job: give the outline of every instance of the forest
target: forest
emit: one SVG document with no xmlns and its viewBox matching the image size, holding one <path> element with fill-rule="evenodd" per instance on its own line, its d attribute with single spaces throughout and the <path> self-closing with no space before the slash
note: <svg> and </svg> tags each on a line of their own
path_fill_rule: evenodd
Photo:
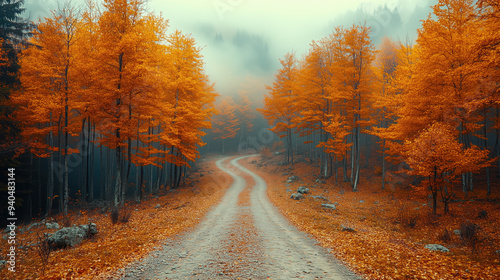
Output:
<svg viewBox="0 0 500 280">
<path fill-rule="evenodd" d="M 433 217 L 455 217 L 450 205 L 472 197 L 498 205 L 500 187 L 500 3 L 496 0 L 439 0 L 418 30 L 416 40 L 385 37 L 376 46 L 371 36 L 373 31 L 366 21 L 333 28 L 327 36 L 311 41 L 306 54 L 291 50 L 282 56 L 271 84 L 259 86 L 264 99 L 243 91 L 238 94 L 217 91 L 217 83 L 207 74 L 203 51 L 210 46 L 200 46 L 193 35 L 169 27 L 169 19 L 148 9 L 147 0 L 86 0 L 84 7 L 62 1 L 50 15 L 35 22 L 23 18 L 24 0 L 2 0 L 0 4 L 0 167 L 5 175 L 0 183 L 0 200 L 5 203 L 11 195 L 10 170 L 15 170 L 16 215 L 27 224 L 37 219 L 68 219 L 73 216 L 85 217 L 90 208 L 121 209 L 129 215 L 132 208 L 139 212 L 163 199 L 173 199 L 172 210 L 186 211 L 183 218 L 166 212 L 157 216 L 179 221 L 166 236 L 191 227 L 222 197 L 227 179 L 211 175 L 217 169 L 206 167 L 220 157 L 260 154 L 259 168 L 274 164 L 286 172 L 299 170 L 332 187 L 348 186 L 349 195 L 356 196 L 370 182 L 369 191 L 377 190 L 401 194 L 406 200 L 429 200 L 429 210 Z M 295 207 L 277 199 L 281 195 L 275 188 L 268 192 L 271 202 L 287 209 Z M 9 208 L 2 206 L 0 226 L 6 226 Z M 199 195 L 211 198 L 193 211 Z M 289 220 L 294 220 L 295 210 L 281 210 Z M 155 230 L 162 224 L 155 220 Z M 282 185 L 273 181 L 268 186 Z M 498 258 L 489 262 L 498 264 Z"/>
</svg>

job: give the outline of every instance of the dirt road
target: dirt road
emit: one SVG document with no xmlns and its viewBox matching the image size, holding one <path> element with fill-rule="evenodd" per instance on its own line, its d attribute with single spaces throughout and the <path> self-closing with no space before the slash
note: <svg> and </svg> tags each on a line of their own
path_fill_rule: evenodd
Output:
<svg viewBox="0 0 500 280">
<path fill-rule="evenodd" d="M 304 234 L 289 224 L 287 220 L 278 213 L 268 200 L 266 194 L 266 182 L 258 176 L 238 163 L 242 156 L 226 163 L 227 158 L 216 161 L 218 168 L 230 175 L 234 180 L 220 204 L 215 207 L 193 231 L 166 242 L 162 250 L 156 251 L 142 261 L 131 265 L 124 270 L 120 279 L 298 279 L 361 279 L 340 264 L 327 252 Z M 242 175 L 253 178 L 254 184 L 249 184 Z"/>
</svg>

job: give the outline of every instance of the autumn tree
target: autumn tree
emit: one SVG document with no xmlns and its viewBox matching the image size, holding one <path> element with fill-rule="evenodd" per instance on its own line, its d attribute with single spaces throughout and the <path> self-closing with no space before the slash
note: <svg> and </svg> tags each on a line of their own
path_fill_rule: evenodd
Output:
<svg viewBox="0 0 500 280">
<path fill-rule="evenodd" d="M 175 32 L 167 38 L 166 59 L 167 64 L 165 73 L 168 83 L 165 89 L 165 96 L 170 102 L 172 110 L 163 113 L 168 117 L 168 122 L 164 124 L 165 130 L 170 131 L 170 143 L 165 143 L 170 152 L 167 158 L 167 162 L 171 163 L 170 184 L 174 188 L 178 187 L 185 169 L 189 166 L 189 162 L 193 162 L 199 157 L 198 148 L 205 145 L 200 138 L 206 134 L 203 130 L 211 128 L 210 118 L 214 111 L 212 107 L 216 96 L 213 86 L 204 72 L 204 67 L 200 49 L 192 37 L 182 34 L 179 30 Z"/>
<path fill-rule="evenodd" d="M 375 50 L 370 38 L 370 28 L 366 26 L 355 25 L 347 30 L 344 36 L 345 58 L 345 66 L 341 65 L 341 69 L 344 68 L 341 75 L 340 92 L 345 96 L 348 104 L 347 113 L 348 118 L 352 121 L 353 125 L 352 130 L 353 141 L 351 160 L 351 179 L 353 191 L 357 191 L 359 179 L 361 146 L 360 141 L 361 129 L 365 128 L 370 124 L 369 119 L 370 112 L 369 99 L 368 97 L 371 90 L 371 82 L 372 78 L 371 68 L 371 64 L 374 59 Z"/>
<path fill-rule="evenodd" d="M 411 175 L 417 173 L 417 163 L 428 167 L 426 173 L 435 168 L 436 181 L 444 176 L 453 176 L 444 181 L 451 182 L 460 171 L 464 193 L 472 189 L 472 173 L 478 171 L 477 166 L 486 167 L 484 154 L 488 154 L 487 150 L 480 150 L 472 142 L 472 135 L 482 127 L 480 110 L 489 100 L 489 94 L 482 89 L 487 82 L 479 75 L 473 41 L 478 31 L 473 1 L 455 1 L 441 1 L 433 7 L 435 17 L 431 15 L 424 21 L 417 40 L 417 46 L 413 47 L 409 63 L 402 64 L 401 76 L 398 80 L 402 89 L 399 105 L 396 111 L 397 121 L 386 130 L 386 136 L 395 143 L 391 148 L 392 152 L 401 155 L 412 167 Z M 418 150 L 432 149 L 438 151 L 436 155 L 429 156 L 416 154 Z"/>
<path fill-rule="evenodd" d="M 101 101 L 96 104 L 95 115 L 98 133 L 103 136 L 98 141 L 114 151 L 116 165 L 114 191 L 114 201 L 115 205 L 123 204 L 129 172 L 123 173 L 123 154 L 126 154 L 128 160 L 131 160 L 131 146 L 132 140 L 135 135 L 138 121 L 135 117 L 135 101 L 148 90 L 149 85 L 142 83 L 149 72 L 148 66 L 155 66 L 154 60 L 159 40 L 163 38 L 167 24 L 162 18 L 144 14 L 144 1 L 105 0 L 103 4 L 104 10 L 98 21 L 98 39 L 96 43 L 98 50 L 95 57 L 96 67 L 96 74 L 99 78 L 94 83 L 95 94 L 88 97 Z"/>
<path fill-rule="evenodd" d="M 390 39 L 385 37 L 380 45 L 378 54 L 374 62 L 374 73 L 376 78 L 374 81 L 374 91 L 372 92 L 373 106 L 376 111 L 374 112 L 373 117 L 376 123 L 372 128 L 371 133 L 381 138 L 382 166 L 382 189 L 385 189 L 386 163 L 386 145 L 387 139 L 383 136 L 383 132 L 394 120 L 394 108 L 396 108 L 394 100 L 395 96 L 398 92 L 396 77 L 396 71 L 399 62 L 398 55 L 398 45 Z"/>
<path fill-rule="evenodd" d="M 500 25 L 500 5 L 498 1 L 490 0 L 481 0 L 477 1 L 478 11 L 478 22 L 481 26 L 480 33 L 480 39 L 476 41 L 475 49 L 478 53 L 481 62 L 479 67 L 482 69 L 481 73 L 485 79 L 489 82 L 491 98 L 491 102 L 490 106 L 493 111 L 493 124 L 492 129 L 494 129 L 496 136 L 493 150 L 498 159 L 497 167 L 500 174 L 500 99 L 499 95 L 500 87 L 500 36 L 498 32 Z M 491 194 L 491 189 L 488 183 L 488 195 Z"/>
<path fill-rule="evenodd" d="M 240 127 L 239 131 L 240 133 L 240 137 L 239 141 L 242 143 L 244 135 L 252 131 L 253 126 L 253 122 L 256 117 L 255 113 L 255 109 L 252 107 L 253 103 L 246 92 L 239 92 L 238 95 L 239 101 L 237 102 L 238 106 L 238 110 L 237 114 L 240 120 Z"/>
<path fill-rule="evenodd" d="M 463 143 L 459 143 L 458 138 L 460 132 L 454 127 L 442 122 L 435 122 L 422 131 L 415 139 L 405 141 L 405 150 L 404 154 L 407 162 L 410 168 L 410 174 L 422 177 L 424 180 L 421 188 L 425 191 L 430 191 L 433 198 L 433 213 L 436 214 L 438 193 L 440 194 L 445 205 L 444 210 L 445 214 L 449 212 L 449 208 L 448 204 L 453 192 L 453 185 L 459 183 L 461 175 L 465 172 L 475 172 L 480 170 L 489 165 L 487 161 L 489 151 L 480 149 L 474 145 L 465 149 Z"/>
<path fill-rule="evenodd" d="M 0 153 L 11 153 L 11 154 L 22 147 L 17 138 L 20 131 L 19 124 L 13 116 L 13 109 L 9 102 L 10 96 L 14 91 L 18 90 L 20 85 L 19 74 L 19 64 L 18 57 L 22 47 L 26 44 L 26 39 L 29 34 L 31 27 L 30 23 L 21 18 L 21 14 L 26 10 L 23 7 L 24 1 L 14 0 L 4 0 L 0 2 L 0 53 L 1 57 L 0 62 L 0 149 Z M 2 159 L 7 159 L 7 156 Z"/>
<path fill-rule="evenodd" d="M 335 61 L 333 50 L 333 44 L 337 43 L 341 40 L 343 35 L 341 30 L 338 27 L 333 34 L 318 41 L 312 41 L 310 49 L 308 53 L 300 63 L 299 86 L 298 96 L 296 99 L 295 111 L 300 113 L 294 120 L 301 136 L 318 135 L 319 137 L 318 141 L 312 140 L 318 148 L 323 148 L 320 157 L 320 168 L 321 176 L 326 178 L 329 177 L 330 171 L 329 167 L 330 157 L 328 152 L 329 148 L 325 147 L 329 137 L 328 133 L 325 129 L 325 125 L 330 123 L 329 117 L 334 110 L 331 98 L 331 90 L 332 80 L 334 76 L 333 69 Z"/>
<path fill-rule="evenodd" d="M 21 81 L 24 88 L 12 98 L 15 105 L 19 107 L 17 118 L 22 121 L 26 126 L 22 132 L 24 137 L 29 140 L 31 152 L 42 157 L 50 156 L 51 160 L 49 173 L 48 200 L 47 210 L 49 213 L 52 206 L 53 179 L 54 167 L 52 152 L 58 151 L 62 159 L 58 166 L 60 168 L 59 179 L 62 183 L 62 193 L 61 198 L 64 214 L 68 214 L 69 188 L 69 179 L 68 154 L 78 151 L 69 147 L 69 135 L 75 131 L 70 125 L 73 114 L 72 110 L 75 106 L 75 100 L 79 85 L 74 69 L 73 60 L 78 20 L 73 8 L 66 4 L 58 11 L 53 13 L 53 17 L 40 22 L 30 41 L 32 46 L 23 52 L 21 60 Z M 54 147 L 53 138 L 54 133 L 59 136 L 59 147 Z"/>
<path fill-rule="evenodd" d="M 275 80 L 271 86 L 266 86 L 268 93 L 264 98 L 264 108 L 258 109 L 264 116 L 272 127 L 271 130 L 281 138 L 286 138 L 286 162 L 293 165 L 293 155 L 292 134 L 296 126 L 293 120 L 298 114 L 297 107 L 295 104 L 298 94 L 298 76 L 297 61 L 294 53 L 287 53 L 280 61 L 282 67 L 275 76 Z"/>
<path fill-rule="evenodd" d="M 214 139 L 220 139 L 222 142 L 222 153 L 226 152 L 225 151 L 225 139 L 235 138 L 238 130 L 240 129 L 240 121 L 236 115 L 237 108 L 232 98 L 230 97 L 224 97 L 216 106 L 217 113 L 212 119 L 212 133 L 215 134 Z"/>
</svg>

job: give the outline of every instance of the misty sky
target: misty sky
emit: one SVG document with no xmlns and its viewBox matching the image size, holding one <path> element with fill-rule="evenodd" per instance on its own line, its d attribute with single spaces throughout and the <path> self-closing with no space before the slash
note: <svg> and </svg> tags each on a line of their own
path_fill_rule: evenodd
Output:
<svg viewBox="0 0 500 280">
<path fill-rule="evenodd" d="M 416 31 L 421 25 L 420 20 L 427 18 L 430 11 L 430 6 L 435 4 L 438 0 L 308 0 L 304 1 L 288 0 L 149 0 L 148 9 L 161 14 L 170 21 L 170 31 L 177 29 L 192 35 L 203 49 L 207 72 L 219 93 L 223 95 L 235 94 L 239 92 L 246 92 L 255 96 L 254 100 L 258 103 L 265 92 L 264 84 L 272 84 L 274 74 L 280 66 L 278 59 L 283 57 L 288 51 L 295 51 L 299 58 L 306 54 L 312 40 L 318 40 L 330 34 L 334 27 L 338 25 L 350 26 L 355 23 L 366 22 L 373 30 L 372 39 L 376 45 L 384 35 L 395 39 L 416 39 Z M 32 20 L 49 15 L 49 10 L 57 7 L 57 0 L 26 0 L 25 5 Z M 82 4 L 85 0 L 73 0 L 71 3 Z"/>
</svg>

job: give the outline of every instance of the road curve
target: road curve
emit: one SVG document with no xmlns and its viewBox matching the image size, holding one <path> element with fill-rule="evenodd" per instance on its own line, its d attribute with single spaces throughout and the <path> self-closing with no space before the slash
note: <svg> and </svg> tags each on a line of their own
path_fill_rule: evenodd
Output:
<svg viewBox="0 0 500 280">
<path fill-rule="evenodd" d="M 217 167 L 234 178 L 232 184 L 219 204 L 207 214 L 203 222 L 192 231 L 182 236 L 166 241 L 162 250 L 156 251 L 144 259 L 125 268 L 119 279 L 283 279 L 360 279 L 306 235 L 295 228 L 271 205 L 266 194 L 266 181 L 237 162 L 241 159 L 253 156 L 242 156 L 230 161 L 231 168 L 225 167 L 223 163 L 227 158 L 220 159 L 216 163 Z M 241 203 L 240 199 L 245 188 L 251 188 L 250 203 Z M 256 184 L 249 186 L 245 179 L 239 175 L 243 173 L 252 177 Z"/>
</svg>

